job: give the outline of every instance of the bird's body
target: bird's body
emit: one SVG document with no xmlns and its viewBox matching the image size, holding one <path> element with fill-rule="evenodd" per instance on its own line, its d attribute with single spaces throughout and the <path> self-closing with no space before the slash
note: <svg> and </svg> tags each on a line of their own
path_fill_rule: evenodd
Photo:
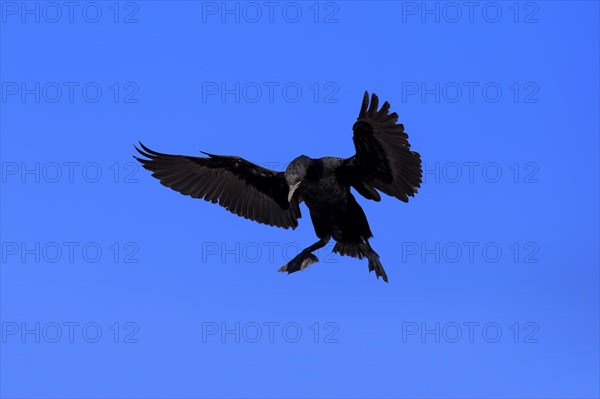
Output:
<svg viewBox="0 0 600 399">
<path fill-rule="evenodd" d="M 406 202 L 409 196 L 413 196 L 420 186 L 422 173 L 420 155 L 410 149 L 403 125 L 397 123 L 396 113 L 389 114 L 389 105 L 386 101 L 379 111 L 377 95 L 372 96 L 370 107 L 366 92 L 358 119 L 354 126 L 354 141 L 357 152 L 352 158 L 328 157 L 313 159 L 303 155 L 293 160 L 284 172 L 274 172 L 237 157 L 208 154 L 208 158 L 164 154 L 153 151 L 142 145 L 142 150 L 137 150 L 148 159 L 137 158 L 162 184 L 183 194 L 217 203 L 234 213 L 257 222 L 285 228 L 295 228 L 301 215 L 299 205 L 303 201 L 309 209 L 314 228 L 319 241 L 307 248 L 279 270 L 291 273 L 300 270 L 319 260 L 311 253 L 325 245 L 332 238 L 336 241 L 334 252 L 352 257 L 369 259 L 369 271 L 375 270 L 377 276 L 388 280 L 377 254 L 371 247 L 368 241 L 373 235 L 364 212 L 351 192 L 352 187 L 365 198 L 380 201 L 378 190 Z"/>
<path fill-rule="evenodd" d="M 308 157 L 308 169 L 302 185 L 301 185 L 297 191 L 300 197 L 311 211 L 327 211 L 333 209 L 345 203 L 348 199 L 347 195 L 348 193 L 347 187 L 341 185 L 335 173 L 337 169 L 341 164 L 344 159 L 329 157 L 314 159 Z"/>
<path fill-rule="evenodd" d="M 338 174 L 339 169 L 344 161 L 340 158 L 327 157 L 318 159 L 310 159 L 308 172 L 302 184 L 297 191 L 299 199 L 304 202 L 310 211 L 311 217 L 316 233 L 319 238 L 330 236 L 337 241 L 346 241 L 359 238 L 358 234 L 368 238 L 372 236 L 364 213 L 351 192 L 350 187 L 346 186 Z"/>
</svg>

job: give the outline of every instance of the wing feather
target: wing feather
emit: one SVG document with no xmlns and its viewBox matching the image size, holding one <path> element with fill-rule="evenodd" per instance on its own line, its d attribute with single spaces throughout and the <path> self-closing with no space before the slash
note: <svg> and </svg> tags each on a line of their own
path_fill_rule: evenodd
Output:
<svg viewBox="0 0 600 399">
<path fill-rule="evenodd" d="M 287 202 L 288 187 L 283 174 L 259 166 L 239 157 L 217 155 L 205 153 L 208 157 L 199 157 L 165 154 L 154 151 L 140 143 L 141 148 L 134 147 L 144 158 L 135 157 L 161 184 L 185 195 L 216 203 L 235 214 L 268 225 L 285 228 L 296 228 L 301 215 L 297 200 L 293 199 L 291 203 Z"/>
<path fill-rule="evenodd" d="M 396 112 L 389 113 L 390 105 L 386 100 L 378 110 L 379 100 L 376 94 L 372 95 L 369 102 L 369 94 L 365 92 L 358 117 L 353 127 L 353 139 L 357 153 L 352 157 L 345 160 L 340 173 L 347 183 L 355 188 L 360 194 L 369 199 L 379 201 L 380 197 L 377 190 L 406 202 L 409 196 L 414 196 L 422 182 L 422 171 L 420 154 L 411 150 L 407 135 L 402 124 L 397 124 L 398 116 Z"/>
</svg>

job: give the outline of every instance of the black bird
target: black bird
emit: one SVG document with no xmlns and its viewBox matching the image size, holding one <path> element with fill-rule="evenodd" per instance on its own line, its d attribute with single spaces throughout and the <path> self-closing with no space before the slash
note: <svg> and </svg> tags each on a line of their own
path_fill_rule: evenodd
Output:
<svg viewBox="0 0 600 399">
<path fill-rule="evenodd" d="M 422 182 L 421 160 L 419 153 L 412 151 L 402 124 L 397 124 L 398 114 L 389 112 L 390 106 L 386 101 L 378 111 L 378 98 L 374 93 L 369 103 L 369 93 L 365 92 L 358 118 L 353 127 L 353 139 L 357 153 L 349 158 L 326 157 L 315 159 L 303 155 L 293 160 L 283 172 L 275 172 L 252 163 L 240 157 L 217 155 L 201 152 L 209 157 L 200 157 L 164 154 L 151 150 L 140 143 L 142 149 L 136 148 L 145 158 L 134 157 L 164 185 L 182 194 L 219 204 L 237 215 L 268 225 L 295 229 L 301 216 L 299 203 L 304 201 L 308 207 L 318 241 L 302 251 L 278 271 L 291 273 L 301 270 L 318 261 L 312 252 L 323 247 L 333 238 L 336 242 L 333 251 L 340 254 L 368 260 L 369 271 L 375 270 L 376 276 L 387 282 L 388 278 L 376 252 L 370 246 L 369 239 L 373 236 L 364 212 L 349 189 L 352 187 L 366 199 L 381 201 L 379 191 L 405 202 L 416 193 Z"/>
</svg>

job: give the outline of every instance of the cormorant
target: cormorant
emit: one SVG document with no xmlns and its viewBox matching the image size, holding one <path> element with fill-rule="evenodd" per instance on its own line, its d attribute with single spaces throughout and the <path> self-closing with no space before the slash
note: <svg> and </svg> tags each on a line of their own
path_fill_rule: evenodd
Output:
<svg viewBox="0 0 600 399">
<path fill-rule="evenodd" d="M 373 236 L 364 212 L 351 192 L 351 187 L 368 200 L 381 201 L 379 191 L 405 202 L 416 193 L 422 182 L 421 160 L 419 153 L 412 151 L 402 124 L 398 124 L 398 114 L 389 112 L 390 106 L 386 101 L 378 111 L 378 96 L 373 94 L 370 101 L 366 91 L 358 117 L 353 126 L 353 139 L 357 153 L 349 158 L 326 157 L 315 159 L 302 155 L 292 161 L 283 172 L 275 172 L 252 163 L 240 157 L 218 155 L 202 152 L 206 157 L 163 154 L 152 150 L 140 143 L 141 149 L 135 147 L 145 158 L 134 157 L 164 185 L 182 194 L 219 204 L 234 214 L 268 225 L 295 229 L 301 216 L 299 204 L 304 201 L 308 207 L 318 241 L 302 251 L 278 271 L 289 273 L 300 271 L 319 260 L 312 252 L 323 247 L 333 238 L 336 242 L 333 251 L 341 255 L 368 259 L 369 272 L 375 270 L 376 276 L 387 282 L 388 278 L 376 252 L 370 246 L 369 239 Z"/>
</svg>

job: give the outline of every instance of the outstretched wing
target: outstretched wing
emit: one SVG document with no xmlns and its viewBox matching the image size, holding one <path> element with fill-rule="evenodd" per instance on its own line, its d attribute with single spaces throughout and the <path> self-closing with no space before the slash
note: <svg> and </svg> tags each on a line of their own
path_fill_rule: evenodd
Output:
<svg viewBox="0 0 600 399">
<path fill-rule="evenodd" d="M 402 124 L 397 124 L 398 116 L 395 112 L 389 114 L 390 104 L 386 101 L 378 111 L 379 101 L 377 95 L 373 94 L 369 103 L 369 93 L 365 92 L 359 115 L 353 127 L 353 139 L 357 153 L 352 157 L 344 160 L 343 165 L 340 169 L 341 176 L 347 184 L 352 186 L 364 197 L 377 201 L 381 199 L 378 190 L 408 203 L 408 196 L 414 196 L 420 186 L 422 179 L 421 159 L 419 153 L 410 150 L 410 145 Z"/>
<path fill-rule="evenodd" d="M 235 156 L 223 156 L 205 153 L 209 157 L 199 157 L 164 154 L 151 150 L 140 143 L 142 150 L 136 147 L 137 151 L 147 159 L 135 157 L 145 168 L 153 172 L 152 176 L 156 177 L 165 186 L 186 195 L 219 204 L 234 214 L 265 224 L 278 227 L 294 229 L 298 224 L 297 220 L 301 215 L 297 200 L 293 199 L 289 204 L 287 199 L 288 187 L 283 173 L 272 171 Z"/>
</svg>

